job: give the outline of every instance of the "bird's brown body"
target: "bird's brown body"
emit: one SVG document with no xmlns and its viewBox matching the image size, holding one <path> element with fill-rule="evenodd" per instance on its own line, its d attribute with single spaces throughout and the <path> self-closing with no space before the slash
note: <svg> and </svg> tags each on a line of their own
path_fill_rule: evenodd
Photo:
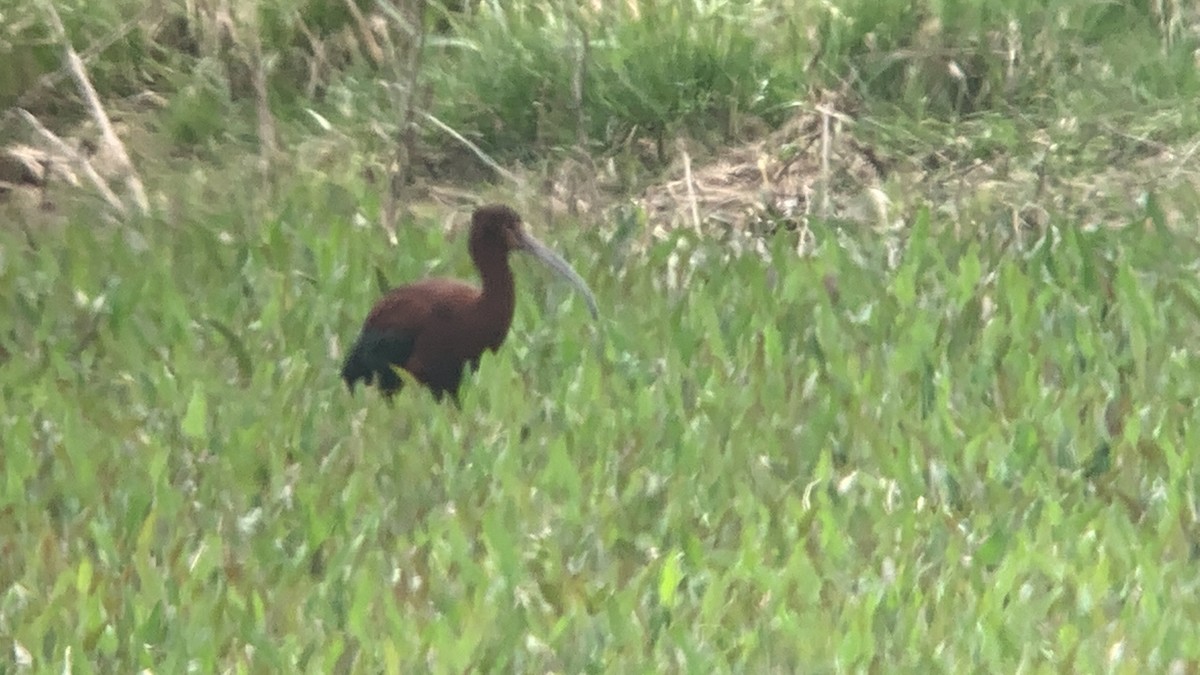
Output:
<svg viewBox="0 0 1200 675">
<path fill-rule="evenodd" d="M 476 369 L 484 351 L 496 351 L 504 341 L 511 325 L 515 306 L 515 286 L 508 258 L 510 250 L 527 251 L 566 277 L 585 295 L 593 316 L 597 313 L 591 292 L 567 263 L 523 230 L 519 216 L 507 206 L 496 205 L 479 208 L 473 215 L 468 249 L 482 281 L 478 287 L 454 279 L 436 278 L 423 280 L 394 289 L 377 302 L 368 315 L 342 369 L 342 376 L 351 391 L 359 379 L 370 385 L 374 380 L 388 398 L 402 387 L 402 381 L 392 368 L 401 367 L 433 392 L 439 400 L 448 393 L 456 399 L 465 368 Z"/>
</svg>

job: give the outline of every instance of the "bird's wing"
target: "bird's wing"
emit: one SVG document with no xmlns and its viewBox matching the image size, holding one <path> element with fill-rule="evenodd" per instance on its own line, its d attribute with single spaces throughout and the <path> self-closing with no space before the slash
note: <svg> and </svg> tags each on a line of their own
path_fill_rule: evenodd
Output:
<svg viewBox="0 0 1200 675">
<path fill-rule="evenodd" d="M 364 322 L 359 342 L 368 362 L 380 368 L 390 365 L 405 367 L 412 356 L 417 340 L 422 331 L 428 327 L 430 317 L 433 313 L 433 304 L 426 294 L 422 293 L 420 285 L 411 285 L 394 289 L 378 301 L 372 308 Z"/>
<path fill-rule="evenodd" d="M 423 336 L 437 335 L 441 328 L 452 321 L 456 308 L 473 299 L 478 293 L 478 289 L 457 280 L 435 278 L 396 288 L 379 300 L 364 321 L 363 338 L 370 334 L 375 358 L 402 367 L 419 376 L 426 364 L 421 363 L 417 347 Z"/>
</svg>

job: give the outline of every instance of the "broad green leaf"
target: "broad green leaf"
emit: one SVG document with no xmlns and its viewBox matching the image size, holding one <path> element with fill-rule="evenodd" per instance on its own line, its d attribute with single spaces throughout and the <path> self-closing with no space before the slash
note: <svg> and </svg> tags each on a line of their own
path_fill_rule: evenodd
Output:
<svg viewBox="0 0 1200 675">
<path fill-rule="evenodd" d="M 997 528 L 987 537 L 979 548 L 976 555 L 978 562 L 985 567 L 990 567 L 999 564 L 1004 555 L 1008 545 L 1008 535 L 1002 530 Z"/>
<path fill-rule="evenodd" d="M 182 430 L 185 436 L 198 441 L 206 437 L 208 418 L 207 400 L 202 382 L 193 383 L 192 392 L 181 425 Z"/>
<path fill-rule="evenodd" d="M 664 556 L 662 566 L 660 570 L 658 585 L 659 602 L 663 607 L 671 608 L 675 606 L 677 590 L 683 575 L 681 566 L 682 560 L 682 553 L 676 551 Z"/>
<path fill-rule="evenodd" d="M 79 594 L 86 595 L 90 593 L 93 576 L 93 568 L 90 558 L 84 557 L 80 562 L 77 569 L 76 584 L 76 589 Z"/>
<path fill-rule="evenodd" d="M 489 511 L 483 518 L 483 528 L 490 549 L 496 560 L 505 579 L 512 584 L 517 583 L 520 562 L 517 547 L 509 530 L 502 521 L 500 515 L 494 511 Z"/>
<path fill-rule="evenodd" d="M 976 292 L 976 287 L 982 276 L 982 266 L 978 250 L 978 245 L 972 243 L 968 248 L 965 254 L 959 259 L 958 278 L 958 294 L 957 301 L 960 305 L 967 302 Z"/>
</svg>

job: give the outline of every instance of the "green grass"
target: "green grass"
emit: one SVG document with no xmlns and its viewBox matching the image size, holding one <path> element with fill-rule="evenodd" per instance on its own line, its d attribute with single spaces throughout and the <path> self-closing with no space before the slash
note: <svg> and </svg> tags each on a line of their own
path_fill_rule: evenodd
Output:
<svg viewBox="0 0 1200 675">
<path fill-rule="evenodd" d="M 59 668 L 69 647 L 77 672 L 124 670 L 329 670 L 342 659 L 361 671 L 718 669 L 823 671 L 861 668 L 1009 671 L 1025 666 L 1104 671 L 1119 644 L 1125 669 L 1162 669 L 1174 659 L 1197 659 L 1196 481 L 1187 456 L 1195 445 L 1196 356 L 1187 348 L 1200 333 L 1194 242 L 1150 229 L 1086 232 L 1062 222 L 1024 250 L 945 233 L 946 224 L 921 215 L 894 270 L 877 238 L 824 235 L 815 256 L 796 261 L 784 234 L 772 243 L 772 264 L 681 235 L 653 247 L 642 261 L 621 262 L 623 243 L 561 225 L 545 233 L 591 280 L 607 314 L 591 327 L 581 304 L 527 264 L 517 265 L 523 295 L 511 341 L 469 382 L 461 412 L 410 389 L 391 410 L 374 395 L 349 397 L 337 377 L 338 358 L 376 292 L 375 268 L 398 280 L 436 271 L 467 274 L 463 241 L 413 223 L 395 250 L 344 218 L 320 218 L 311 195 L 297 189 L 263 223 L 250 223 L 234 208 L 217 220 L 142 224 L 148 252 L 132 251 L 121 232 L 82 227 L 43 238 L 36 251 L 11 233 L 4 235 L 4 314 L 14 318 L 10 360 L 0 373 L 4 404 L 0 626 L 44 670 Z M 1120 411 L 1111 436 L 1102 419 L 1113 400 Z M 838 278 L 835 304 L 821 281 L 828 273 Z"/>
<path fill-rule="evenodd" d="M 773 126 L 812 90 L 847 82 L 861 105 L 854 134 L 916 167 L 936 155 L 950 173 L 977 160 L 996 172 L 985 186 L 913 182 L 896 210 L 897 232 L 808 220 L 816 246 L 799 257 L 790 221 L 763 239 L 763 254 L 735 255 L 729 243 L 679 230 L 660 240 L 636 208 L 544 222 L 531 196 L 474 184 L 473 190 L 521 204 L 536 233 L 569 258 L 597 292 L 603 318 L 590 323 L 582 300 L 523 258 L 515 263 L 521 297 L 510 339 L 465 385 L 461 410 L 409 388 L 389 408 L 374 391 L 349 395 L 338 377 L 339 362 L 381 287 L 432 274 L 472 277 L 463 229 L 442 230 L 444 209 L 416 203 L 392 247 L 378 227 L 382 181 L 363 172 L 390 154 L 394 119 L 381 73 L 349 56 L 307 101 L 291 66 L 272 72 L 283 160 L 267 179 L 258 173 L 254 103 L 227 82 L 238 54 L 164 55 L 149 78 L 169 102 L 163 110 L 121 115 L 156 213 L 121 225 L 102 218 L 85 190 L 51 189 L 58 211 L 5 219 L 0 235 L 0 485 L 0 672 L 53 672 L 1191 672 L 1200 662 L 1200 498 L 1191 456 L 1199 444 L 1200 314 L 1194 182 L 1147 184 L 1147 147 L 1185 154 L 1197 136 L 1194 16 L 1160 24 L 1152 8 L 1070 0 L 918 3 L 926 22 L 870 2 L 642 2 L 594 25 L 581 120 L 596 164 L 647 143 L 702 136 L 718 155 L 752 117 Z M 445 18 L 425 61 L 431 112 L 500 158 L 538 163 L 579 138 L 572 56 L 582 21 L 568 3 L 483 3 Z M 297 16 L 324 39 L 348 22 L 343 3 L 256 5 L 266 52 L 302 63 Z M 137 11 L 131 3 L 58 3 L 70 31 L 85 42 Z M 108 101 L 131 89 L 121 74 L 144 32 L 93 62 Z M 1023 202 L 1041 209 L 1045 226 L 1013 230 L 1013 213 Z M 1000 38 L 1015 40 L 1021 57 L 1010 74 Z M 456 143 L 428 132 L 424 147 L 444 153 Z M 0 90 L 31 74 L 0 70 Z M 969 78 L 951 76 L 944 58 L 954 58 Z M 1048 165 L 1045 191 L 1028 178 Z M 306 107 L 332 123 L 321 130 Z"/>
</svg>

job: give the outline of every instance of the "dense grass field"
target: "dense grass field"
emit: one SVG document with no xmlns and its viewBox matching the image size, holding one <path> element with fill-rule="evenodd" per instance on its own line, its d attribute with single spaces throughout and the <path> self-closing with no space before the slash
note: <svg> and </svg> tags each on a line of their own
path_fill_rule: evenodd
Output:
<svg viewBox="0 0 1200 675">
<path fill-rule="evenodd" d="M 1200 482 L 1197 476 L 1200 310 L 1197 173 L 1200 16 L 1180 4 L 1005 1 L 920 3 L 912 13 L 873 2 L 623 2 L 582 11 L 567 2 L 485 3 L 457 11 L 430 2 L 424 28 L 399 29 L 411 8 L 359 3 L 398 36 L 423 34 L 422 62 L 389 43 L 376 64 L 345 3 L 247 3 L 231 25 L 259 36 L 222 50 L 202 9 L 56 1 L 74 45 L 115 117 L 150 196 L 150 213 L 115 216 L 85 183 L 48 187 L 40 209 L 0 203 L 0 663 L 0 672 L 311 673 L 615 672 L 874 673 L 980 672 L 1195 673 L 1200 667 Z M 477 201 L 509 201 L 588 281 L 600 301 L 601 319 L 544 270 L 517 257 L 518 310 L 508 342 L 467 381 L 460 410 L 410 386 L 389 407 L 374 391 L 347 393 L 337 371 L 366 311 L 385 287 L 435 273 L 472 278 L 464 227 L 470 206 L 429 197 L 445 184 Z M 773 214 L 740 235 L 656 223 L 633 198 L 667 172 L 682 134 L 713 155 L 779 126 L 823 91 L 845 86 L 859 101 L 857 133 L 901 168 L 875 187 L 890 197 L 889 223 Z M 59 50 L 35 5 L 4 29 L 12 56 L 0 70 L 0 94 L 62 131 L 87 114 L 66 77 L 35 84 L 58 66 Z M 616 173 L 606 207 L 573 215 L 542 208 L 555 161 L 581 154 Z M 903 171 L 931 158 L 999 169 L 953 198 Z M 407 155 L 395 151 L 407 98 L 392 84 L 424 80 L 428 97 L 413 105 L 444 125 L 421 124 Z M 265 103 L 237 87 L 259 50 L 273 61 Z M 413 185 L 389 194 L 388 179 L 407 156 Z M 519 185 L 487 173 L 475 151 L 516 173 Z M 16 117 L 6 115 L 1 140 L 30 142 Z M 379 224 L 391 201 L 401 200 L 393 229 Z M 152 88 L 163 104 L 147 110 L 139 89 Z M 167 25 L 199 37 L 191 49 Z"/>
</svg>

